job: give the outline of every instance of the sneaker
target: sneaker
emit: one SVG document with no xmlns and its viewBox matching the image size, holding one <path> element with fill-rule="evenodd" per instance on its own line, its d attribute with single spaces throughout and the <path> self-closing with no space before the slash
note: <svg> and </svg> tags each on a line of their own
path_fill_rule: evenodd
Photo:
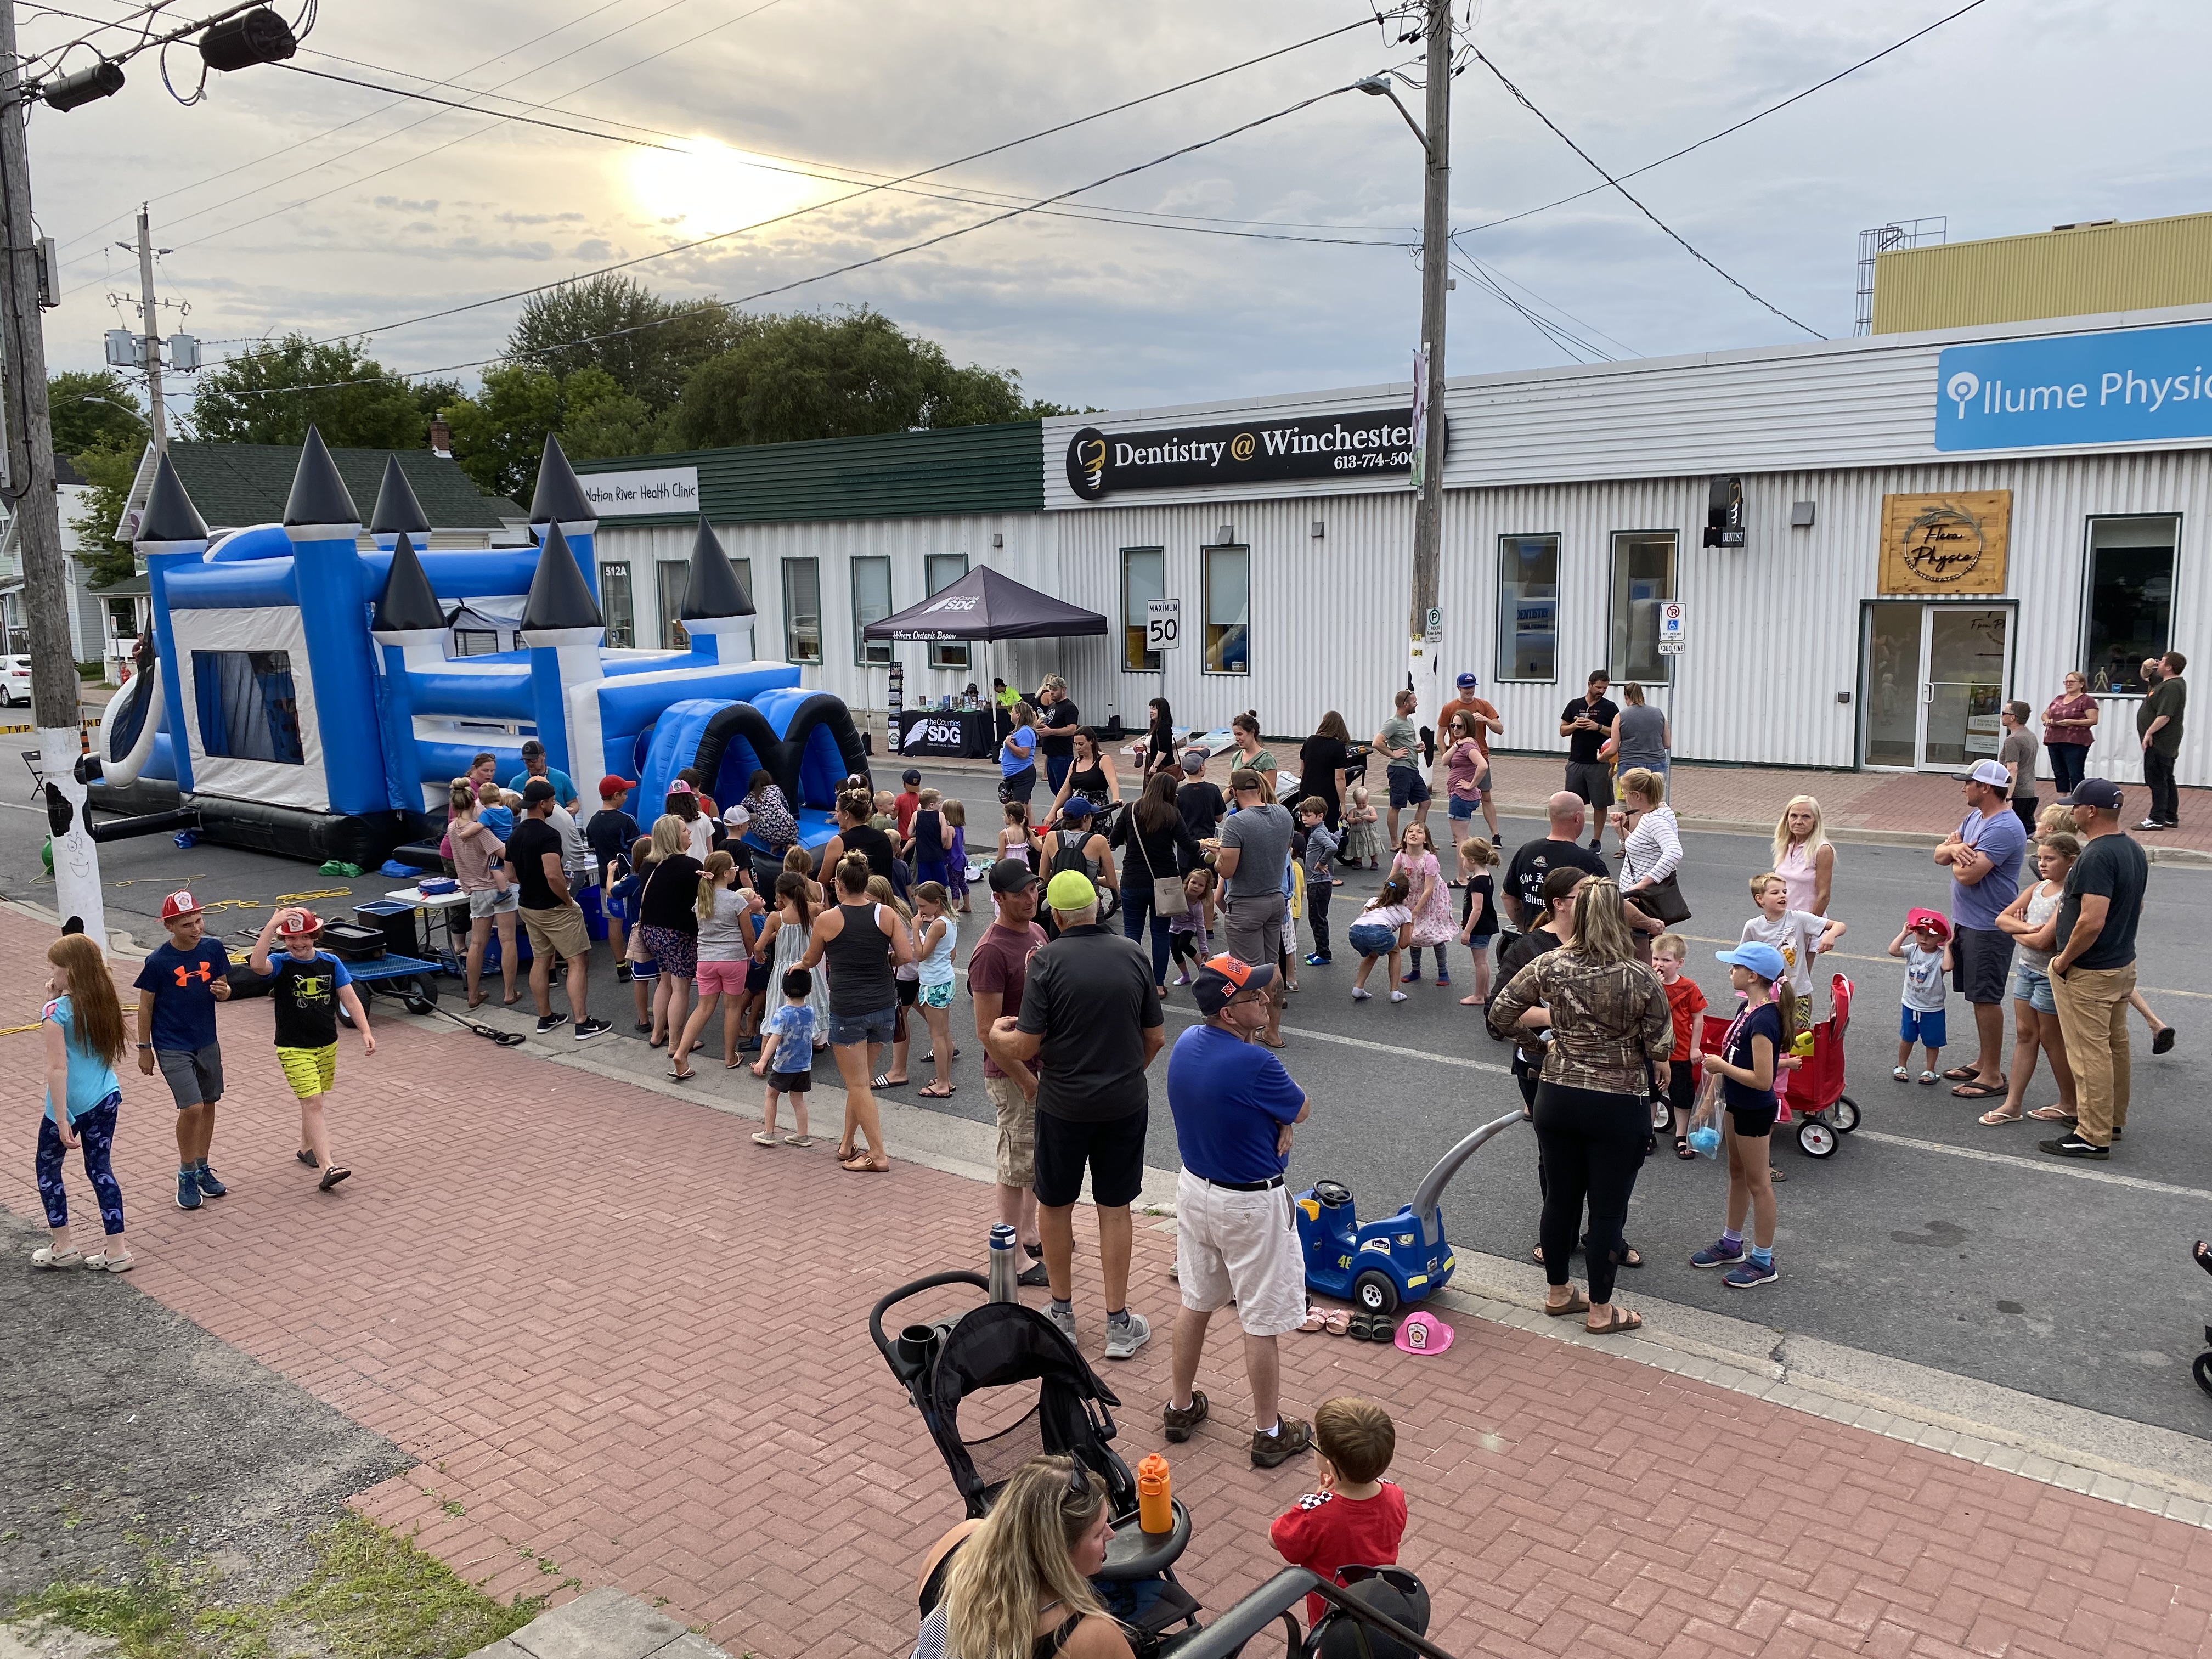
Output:
<svg viewBox="0 0 2212 1659">
<path fill-rule="evenodd" d="M 1179 1410 L 1170 1405 L 1164 1407 L 1162 1414 L 1164 1437 L 1170 1443 L 1182 1443 L 1188 1440 L 1194 1427 L 1207 1419 L 1209 1410 L 1207 1400 L 1202 1391 L 1194 1389 L 1191 1407 Z"/>
<path fill-rule="evenodd" d="M 1409 1000 L 1409 994 L 1401 990 L 1394 990 L 1390 994 L 1390 1001 L 1395 1004 L 1401 1004 Z"/>
<path fill-rule="evenodd" d="M 1181 973 L 1171 981 L 1171 985 L 1177 988 L 1187 987 L 1192 983 L 1191 976 L 1188 972 Z"/>
<path fill-rule="evenodd" d="M 557 1013 L 543 1016 L 537 1021 L 537 1030 L 541 1035 L 550 1033 L 568 1022 L 568 1016 Z"/>
<path fill-rule="evenodd" d="M 1690 1259 L 1690 1265 L 1696 1268 L 1709 1269 L 1729 1266 L 1748 1261 L 1745 1247 L 1740 1243 L 1731 1245 L 1722 1240 L 1693 1254 Z"/>
<path fill-rule="evenodd" d="M 219 1198 L 228 1195 L 228 1188 L 213 1172 L 207 1161 L 203 1158 L 195 1166 L 194 1172 L 197 1183 L 202 1194 L 209 1198 Z"/>
<path fill-rule="evenodd" d="M 1439 972 L 1433 981 L 1437 988 L 1447 988 L 1452 983 L 1447 973 Z"/>
<path fill-rule="evenodd" d="M 1309 954 L 1304 959 L 1306 965 L 1316 967 L 1329 964 L 1332 959 L 1328 957 L 1316 952 Z"/>
<path fill-rule="evenodd" d="M 1588 844 L 1589 850 L 1595 852 L 1601 852 L 1601 842 L 1598 839 L 1592 839 Z"/>
<path fill-rule="evenodd" d="M 616 976 L 618 983 L 629 984 L 632 981 L 632 971 L 630 963 L 626 960 L 617 963 Z"/>
<path fill-rule="evenodd" d="M 1250 1461 L 1254 1468 L 1270 1470 L 1313 1448 L 1311 1425 L 1305 1420 L 1280 1415 L 1275 1433 L 1270 1434 L 1255 1431 L 1251 1437 Z"/>
<path fill-rule="evenodd" d="M 2039 1146 L 2045 1153 L 2057 1157 L 2104 1161 L 2109 1157 L 2108 1149 L 2087 1141 L 2077 1131 L 2057 1139 L 2039 1141 Z"/>
<path fill-rule="evenodd" d="M 204 1199 L 196 1179 L 196 1171 L 189 1167 L 178 1170 L 175 1201 L 178 1208 L 187 1211 L 195 1210 L 201 1206 Z"/>
<path fill-rule="evenodd" d="M 1723 1276 L 1722 1283 L 1729 1288 L 1750 1288 L 1772 1282 L 1778 1279 L 1778 1269 L 1771 1259 L 1764 1267 L 1747 1255 L 1741 1263 L 1733 1267 Z"/>
<path fill-rule="evenodd" d="M 1133 1312 L 1129 1313 L 1126 1321 L 1118 1324 L 1109 1320 L 1104 1357 L 1109 1360 L 1127 1360 L 1132 1358 L 1150 1340 L 1151 1328 L 1144 1316 Z"/>
<path fill-rule="evenodd" d="M 1072 1308 L 1062 1310 L 1048 1304 L 1046 1312 L 1048 1320 L 1073 1347 L 1078 1340 L 1076 1324 Z"/>
<path fill-rule="evenodd" d="M 1355 987 L 1351 993 L 1353 1000 L 1372 1000 L 1373 994 L 1362 987 Z"/>
<path fill-rule="evenodd" d="M 612 1028 L 611 1022 L 603 1018 L 592 1018 L 578 1023 L 572 1031 L 572 1036 L 580 1042 L 609 1032 Z"/>
</svg>

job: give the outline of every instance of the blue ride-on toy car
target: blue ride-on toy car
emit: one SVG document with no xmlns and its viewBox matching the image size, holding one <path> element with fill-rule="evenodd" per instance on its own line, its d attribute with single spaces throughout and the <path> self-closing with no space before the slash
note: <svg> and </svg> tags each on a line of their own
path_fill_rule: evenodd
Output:
<svg viewBox="0 0 2212 1659">
<path fill-rule="evenodd" d="M 1412 1202 L 1387 1218 L 1360 1223 L 1350 1189 L 1339 1182 L 1323 1180 L 1297 1197 L 1298 1226 L 1309 1287 L 1324 1295 L 1348 1301 L 1367 1313 L 1392 1316 L 1402 1303 L 1419 1301 L 1450 1281 L 1456 1261 L 1445 1236 L 1440 1206 L 1441 1194 L 1467 1158 L 1490 1139 L 1524 1117 L 1518 1109 L 1476 1129 L 1451 1148 L 1425 1176 Z"/>
</svg>

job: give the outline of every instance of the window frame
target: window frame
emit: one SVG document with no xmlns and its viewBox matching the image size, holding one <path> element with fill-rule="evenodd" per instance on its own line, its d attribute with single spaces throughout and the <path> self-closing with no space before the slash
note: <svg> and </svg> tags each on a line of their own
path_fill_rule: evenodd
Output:
<svg viewBox="0 0 2212 1659">
<path fill-rule="evenodd" d="M 1213 544 L 1200 547 L 1200 675 L 1246 679 L 1251 675 L 1251 631 L 1253 598 L 1251 550 L 1249 544 Z M 1229 554 L 1242 556 L 1244 569 L 1243 667 L 1234 669 L 1213 667 L 1215 651 L 1212 616 L 1212 590 L 1214 556 Z"/>
<path fill-rule="evenodd" d="M 889 666 L 896 660 L 896 643 L 889 640 L 869 641 L 863 631 L 869 623 L 884 618 L 894 613 L 892 559 L 887 555 L 852 555 L 848 563 L 848 580 L 851 593 L 855 665 L 862 667 Z M 880 567 L 883 611 L 879 617 L 864 616 L 861 589 L 861 566 Z"/>
<path fill-rule="evenodd" d="M 1160 594 L 1166 597 L 1166 548 L 1161 545 L 1123 546 L 1120 550 L 1119 586 L 1123 621 L 1121 650 L 1116 654 L 1120 672 L 1126 674 L 1164 674 L 1166 653 L 1138 649 L 1141 665 L 1131 667 L 1129 649 L 1132 634 L 1140 641 L 1147 633 L 1147 621 L 1141 616 L 1132 620 L 1130 574 L 1133 556 L 1148 556 L 1158 560 Z"/>
<path fill-rule="evenodd" d="M 601 561 L 599 570 L 600 602 L 606 630 L 606 645 L 615 648 L 634 648 L 635 634 L 634 580 L 631 560 Z M 618 585 L 620 595 L 620 620 L 617 623 L 612 597 Z"/>
<path fill-rule="evenodd" d="M 2081 555 L 2081 605 L 2076 641 L 2080 652 L 2075 660 L 2092 684 L 2091 696 L 2140 699 L 2147 694 L 2146 689 L 2094 690 L 2090 646 L 2095 596 L 2096 532 L 2100 524 L 2166 519 L 2173 526 L 2165 638 L 2159 654 L 2173 649 L 2174 619 L 2180 608 L 2182 568 L 2182 541 L 2186 515 L 2178 509 L 2169 512 L 2105 513 L 2085 515 Z M 2138 667 L 2143 653 L 2132 659 Z"/>
<path fill-rule="evenodd" d="M 307 763 L 304 726 L 301 718 L 298 686 L 301 676 L 308 671 L 304 660 L 295 669 L 289 648 L 265 649 L 220 647 L 191 650 L 193 693 L 192 724 L 198 733 L 201 756 L 209 761 L 225 760 L 250 763 L 305 767 Z M 272 733 L 270 755 L 234 753 L 228 744 L 229 713 L 222 699 L 222 676 L 216 665 L 216 659 L 240 656 L 248 659 L 248 676 L 258 685 L 264 674 L 282 672 L 294 689 L 288 705 L 289 738 L 299 752 L 295 757 L 276 752 Z M 253 669 L 254 658 L 283 659 L 282 668 Z M 222 730 L 210 732 L 208 716 L 211 708 Z M 264 726 L 270 703 L 264 695 L 260 701 Z"/>
<path fill-rule="evenodd" d="M 927 553 L 924 555 L 925 599 L 931 598 L 964 578 L 971 568 L 969 556 L 965 551 Z M 928 649 L 928 665 L 932 670 L 963 673 L 972 672 L 972 646 L 969 641 L 950 642 L 932 641 Z M 940 561 L 959 560 L 960 570 L 947 581 L 937 582 L 933 573 Z"/>
<path fill-rule="evenodd" d="M 684 651 L 690 649 L 690 636 L 678 615 L 688 587 L 689 560 L 655 559 L 654 565 L 656 602 L 659 617 L 659 649 L 669 651 Z M 684 574 L 672 593 L 665 574 L 672 569 L 681 570 Z"/>
<path fill-rule="evenodd" d="M 787 662 L 801 665 L 819 665 L 823 662 L 821 609 L 820 558 L 813 556 L 787 556 L 779 559 L 781 622 Z M 803 567 L 809 574 L 814 587 L 811 613 L 799 611 L 793 604 L 792 585 L 793 574 Z M 805 656 L 796 652 L 795 623 L 800 615 L 811 614 L 813 625 L 814 654 Z"/>
<path fill-rule="evenodd" d="M 1498 629 L 1493 643 L 1493 681 L 1499 684 L 1559 684 L 1563 580 L 1564 534 L 1558 532 L 1501 532 L 1498 538 L 1495 589 L 1498 609 Z M 1512 544 L 1528 541 L 1547 541 L 1552 544 L 1553 620 L 1551 671 L 1548 676 L 1527 676 L 1516 672 L 1517 652 L 1509 658 L 1504 651 L 1506 617 L 1505 573 L 1508 554 L 1518 556 Z M 1517 600 L 1515 607 L 1517 622 Z"/>
<path fill-rule="evenodd" d="M 1610 533 L 1607 599 L 1606 667 L 1610 682 L 1614 687 L 1631 682 L 1671 688 L 1677 659 L 1657 655 L 1656 618 L 1652 647 L 1653 659 L 1662 665 L 1662 673 L 1635 672 L 1626 665 L 1626 658 L 1615 658 L 1616 641 L 1625 650 L 1633 647 L 1627 638 L 1628 619 L 1617 614 L 1617 607 L 1625 602 L 1621 579 L 1624 542 L 1664 537 L 1668 542 L 1667 591 L 1658 602 L 1662 604 L 1680 597 L 1681 534 L 1679 529 L 1658 528 L 1617 530 Z"/>
</svg>

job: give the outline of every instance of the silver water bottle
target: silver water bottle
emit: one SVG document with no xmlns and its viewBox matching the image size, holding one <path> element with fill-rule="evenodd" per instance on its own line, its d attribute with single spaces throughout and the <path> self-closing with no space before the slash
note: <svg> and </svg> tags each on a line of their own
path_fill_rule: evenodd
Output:
<svg viewBox="0 0 2212 1659">
<path fill-rule="evenodd" d="M 988 1268 L 989 1299 L 994 1302 L 1018 1302 L 1016 1229 L 1009 1224 L 1000 1223 L 993 1225 L 989 1240 Z"/>
</svg>

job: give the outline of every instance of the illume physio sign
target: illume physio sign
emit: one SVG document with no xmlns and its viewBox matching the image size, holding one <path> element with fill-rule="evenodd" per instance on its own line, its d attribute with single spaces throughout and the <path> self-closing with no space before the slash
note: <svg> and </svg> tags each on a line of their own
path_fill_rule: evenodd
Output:
<svg viewBox="0 0 2212 1659">
<path fill-rule="evenodd" d="M 2193 324 L 1945 348 L 1938 358 L 1936 448 L 1962 451 L 2212 438 L 2212 324 Z"/>
</svg>

